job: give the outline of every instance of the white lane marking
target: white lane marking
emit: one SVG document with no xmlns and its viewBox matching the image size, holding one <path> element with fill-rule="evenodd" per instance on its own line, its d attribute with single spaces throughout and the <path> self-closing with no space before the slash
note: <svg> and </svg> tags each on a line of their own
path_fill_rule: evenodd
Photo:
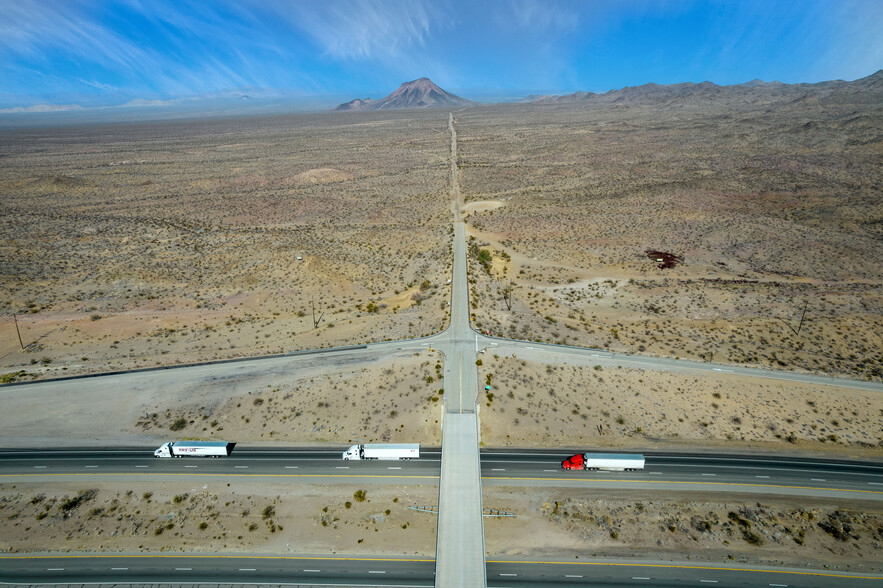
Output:
<svg viewBox="0 0 883 588">
<path fill-rule="evenodd" d="M 733 370 L 728 370 L 717 368 L 712 368 L 713 370 L 714 371 L 726 373 L 733 373 Z"/>
<path fill-rule="evenodd" d="M 506 471 L 505 468 L 492 468 L 491 472 L 492 471 Z"/>
<path fill-rule="evenodd" d="M 600 357 L 600 355 L 594 354 L 589 355 L 592 357 Z"/>
<path fill-rule="evenodd" d="M 710 580 L 700 579 L 700 583 L 718 583 L 718 581 L 714 580 Z"/>
<path fill-rule="evenodd" d="M 244 469 L 249 467 L 245 465 L 244 465 L 236 465 L 235 468 L 240 468 Z"/>
<path fill-rule="evenodd" d="M 546 469 L 548 470 L 542 470 L 545 472 L 556 472 L 559 470 L 550 470 Z"/>
<path fill-rule="evenodd" d="M 647 474 L 654 475 L 660 475 L 663 473 L 661 472 L 651 471 L 653 472 L 646 472 Z"/>
<path fill-rule="evenodd" d="M 349 469 L 349 466 L 337 466 L 336 469 Z"/>
<path fill-rule="evenodd" d="M 533 350 L 537 349 L 536 348 L 528 346 L 527 348 L 526 346 L 526 349 Z"/>
<path fill-rule="evenodd" d="M 583 576 L 581 575 L 566 575 L 563 577 L 568 578 L 583 578 Z"/>
<path fill-rule="evenodd" d="M 770 587 L 781 587 L 786 588 L 789 586 L 786 584 L 769 584 Z"/>
<path fill-rule="evenodd" d="M 716 474 L 710 473 L 703 473 L 702 476 L 716 476 Z"/>
<path fill-rule="evenodd" d="M 883 483 L 871 482 L 869 482 L 869 485 L 872 485 L 883 486 Z"/>
<path fill-rule="evenodd" d="M 47 568 L 47 571 L 63 571 L 66 569 L 64 568 Z"/>
<path fill-rule="evenodd" d="M 385 571 L 373 571 L 369 570 L 368 574 L 384 574 L 387 572 Z"/>
<path fill-rule="evenodd" d="M 824 479 L 814 478 L 811 478 L 811 481 L 823 482 L 827 480 Z"/>
<path fill-rule="evenodd" d="M 499 575 L 501 576 L 516 577 L 517 575 L 518 574 L 510 573 L 500 573 Z"/>
<path fill-rule="evenodd" d="M 633 580 L 650 580 L 650 578 L 648 577 L 632 577 Z"/>
<path fill-rule="evenodd" d="M 285 469 L 298 469 L 298 466 L 285 466 Z"/>
<path fill-rule="evenodd" d="M 763 475 L 757 475 L 754 477 L 758 478 L 762 478 L 767 479 L 771 476 Z"/>
<path fill-rule="evenodd" d="M 193 465 L 185 465 L 185 468 L 196 468 L 199 466 Z"/>
<path fill-rule="evenodd" d="M 175 568 L 176 571 L 192 571 L 192 568 L 188 568 L 190 567 L 186 568 Z"/>
<path fill-rule="evenodd" d="M 113 571 L 125 571 L 129 569 L 126 567 L 113 567 L 109 569 Z"/>
<path fill-rule="evenodd" d="M 400 470 L 403 469 L 399 466 L 388 466 L 388 469 L 391 470 Z"/>
<path fill-rule="evenodd" d="M 256 569 L 254 568 L 241 568 L 237 571 L 256 571 Z"/>
<path fill-rule="evenodd" d="M 98 466 L 96 465 L 87 465 L 83 467 L 87 468 L 98 468 Z"/>
<path fill-rule="evenodd" d="M 34 466 L 35 469 L 44 469 L 48 466 L 42 465 L 38 465 L 40 466 Z"/>
<path fill-rule="evenodd" d="M 134 467 L 139 468 L 146 468 L 149 466 L 143 465 L 137 465 Z"/>
<path fill-rule="evenodd" d="M 321 572 L 321 570 L 315 569 L 304 569 L 303 572 L 317 573 Z"/>
</svg>

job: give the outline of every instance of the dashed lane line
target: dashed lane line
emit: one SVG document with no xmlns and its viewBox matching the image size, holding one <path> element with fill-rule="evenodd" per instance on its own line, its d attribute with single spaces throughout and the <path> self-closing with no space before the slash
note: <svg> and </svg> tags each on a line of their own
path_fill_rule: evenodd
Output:
<svg viewBox="0 0 883 588">
<path fill-rule="evenodd" d="M 486 560 L 490 564 L 544 565 L 592 566 L 599 567 L 607 566 L 618 567 L 653 568 L 664 569 L 687 569 L 726 572 L 743 572 L 781 574 L 800 576 L 807 576 L 845 578 L 856 580 L 881 580 L 881 576 L 876 576 L 841 574 L 818 571 L 784 570 L 731 567 L 706 566 L 679 564 L 645 563 L 610 562 L 593 562 L 589 561 L 581 562 L 566 562 L 523 560 Z"/>
<path fill-rule="evenodd" d="M 738 487 L 774 488 L 807 490 L 844 492 L 870 494 L 883 494 L 883 491 L 824 487 L 799 486 L 768 484 L 723 482 L 676 481 L 670 480 L 638 480 L 582 478 L 520 477 L 486 476 L 481 478 L 496 481 L 506 480 L 541 481 L 553 481 L 579 483 L 592 482 L 599 482 L 633 484 L 640 484 L 699 485 Z M 593 473 L 606 473 L 601 471 Z"/>
<path fill-rule="evenodd" d="M 417 479 L 438 480 L 440 476 L 414 475 L 371 474 L 242 474 L 218 472 L 212 473 L 184 473 L 168 472 L 146 473 L 123 472 L 109 473 L 82 473 L 72 472 L 70 473 L 36 473 L 0 475 L 0 480 L 7 478 L 37 478 L 60 477 L 112 476 L 116 477 L 143 476 L 165 477 L 182 476 L 216 477 L 221 475 L 227 478 L 379 478 L 402 479 Z M 543 480 L 548 478 L 537 478 Z"/>
<path fill-rule="evenodd" d="M 46 556 L 42 555 L 3 555 L 0 560 L 62 560 L 112 558 L 145 559 L 219 559 L 264 560 L 319 561 L 366 561 L 389 562 L 413 562 L 422 563 L 435 561 L 429 558 L 387 558 L 353 557 L 323 558 L 304 556 L 256 556 L 222 555 L 151 554 L 117 555 L 74 554 Z M 573 562 L 518 560 L 487 560 L 492 564 L 541 565 L 594 566 L 629 567 L 652 569 L 693 569 L 711 571 L 765 573 L 800 576 L 809 576 L 843 578 L 855 580 L 873 580 L 880 581 L 881 576 L 874 576 L 816 571 L 786 570 L 670 564 L 615 562 Z M 52 571 L 64 571 L 65 568 L 52 568 Z"/>
</svg>

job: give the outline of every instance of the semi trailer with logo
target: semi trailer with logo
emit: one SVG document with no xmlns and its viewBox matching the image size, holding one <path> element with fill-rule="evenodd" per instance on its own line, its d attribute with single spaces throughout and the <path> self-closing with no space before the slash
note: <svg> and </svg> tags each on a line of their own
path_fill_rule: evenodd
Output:
<svg viewBox="0 0 883 588">
<path fill-rule="evenodd" d="M 154 451 L 154 456 L 158 458 L 177 457 L 213 457 L 213 458 L 229 456 L 233 449 L 235 443 L 220 441 L 173 441 L 164 444 Z"/>
</svg>

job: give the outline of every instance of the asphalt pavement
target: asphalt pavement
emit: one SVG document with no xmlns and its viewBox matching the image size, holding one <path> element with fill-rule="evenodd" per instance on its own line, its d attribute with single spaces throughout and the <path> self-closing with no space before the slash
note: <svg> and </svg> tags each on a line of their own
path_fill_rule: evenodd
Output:
<svg viewBox="0 0 883 588">
<path fill-rule="evenodd" d="M 561 470 L 560 462 L 579 449 L 485 450 L 480 452 L 480 474 L 483 486 L 535 487 L 570 487 L 640 491 L 683 491 L 726 494 L 730 496 L 751 495 L 797 496 L 875 501 L 883 500 L 883 461 L 782 457 L 758 455 L 653 452 L 646 454 L 646 469 L 638 472 L 568 471 Z M 152 446 L 126 448 L 71 448 L 66 450 L 0 449 L 0 483 L 14 483 L 44 479 L 48 481 L 78 480 L 119 481 L 136 474 L 144 483 L 165 481 L 178 476 L 205 479 L 248 480 L 256 478 L 283 479 L 288 483 L 313 484 L 349 484 L 357 480 L 365 484 L 438 485 L 441 474 L 441 452 L 436 448 L 422 448 L 420 459 L 408 461 L 342 461 L 340 455 L 344 449 L 279 449 L 237 447 L 229 458 L 206 458 L 158 459 L 152 457 Z"/>
<path fill-rule="evenodd" d="M 296 556 L 262 555 L 138 554 L 101 555 L 73 554 L 69 555 L 0 555 L 0 585 L 49 585 L 60 586 L 88 584 L 93 587 L 157 583 L 155 578 L 164 578 L 160 585 L 203 586 L 290 586 L 294 585 L 399 586 L 427 587 L 435 584 L 435 560 L 423 558 Z M 883 575 L 832 570 L 815 570 L 692 562 L 581 560 L 566 561 L 510 560 L 492 559 L 486 563 L 488 587 L 553 586 L 637 587 L 646 586 L 675 588 L 712 585 L 718 588 L 791 587 L 799 588 L 880 585 Z"/>
</svg>

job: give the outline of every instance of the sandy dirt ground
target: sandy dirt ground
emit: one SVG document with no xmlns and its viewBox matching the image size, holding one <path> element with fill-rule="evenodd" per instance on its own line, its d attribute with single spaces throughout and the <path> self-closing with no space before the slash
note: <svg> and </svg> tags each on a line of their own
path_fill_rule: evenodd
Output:
<svg viewBox="0 0 883 588">
<path fill-rule="evenodd" d="M 726 375 L 689 374 L 629 368 L 592 367 L 543 364 L 489 354 L 482 355 L 478 379 L 492 388 L 480 396 L 481 439 L 485 447 L 506 446 L 662 449 L 697 447 L 726 449 L 824 452 L 839 455 L 883 457 L 883 396 L 879 392 Z"/>
<path fill-rule="evenodd" d="M 306 356 L 279 368 L 279 360 L 266 361 L 239 372 L 238 364 L 226 364 L 234 371 L 217 377 L 218 370 L 208 370 L 191 378 L 176 378 L 174 371 L 160 371 L 163 384 L 156 385 L 157 372 L 145 372 L 93 386 L 78 386 L 75 393 L 63 382 L 41 385 L 39 392 L 22 385 L 5 389 L 0 424 L 0 447 L 161 443 L 173 439 L 216 439 L 245 443 L 314 445 L 377 441 L 416 442 L 437 447 L 441 443 L 440 356 L 435 352 L 426 351 L 415 354 L 401 352 L 390 357 L 371 361 L 336 361 L 339 356 Z"/>
<path fill-rule="evenodd" d="M 165 482 L 121 484 L 24 483 L 0 485 L 0 549 L 4 552 L 102 552 L 325 553 L 434 556 L 437 516 L 408 508 L 437 504 L 437 488 L 421 486 L 296 485 L 280 483 L 252 483 L 236 481 L 199 483 Z M 485 523 L 487 557 L 533 557 L 567 561 L 603 557 L 652 557 L 703 562 L 738 562 L 861 571 L 880 571 L 883 519 L 879 506 L 859 502 L 840 504 L 817 503 L 803 508 L 771 499 L 753 502 L 707 500 L 677 493 L 588 493 L 571 490 L 526 491 L 516 488 L 484 489 L 483 501 L 487 507 L 514 514 L 514 518 L 486 518 Z"/>
<path fill-rule="evenodd" d="M 713 98 L 661 105 L 627 101 L 602 107 L 571 104 L 544 107 L 512 105 L 465 111 L 458 116 L 461 191 L 467 202 L 469 232 L 476 240 L 470 263 L 470 302 L 475 326 L 496 335 L 670 357 L 679 357 L 880 380 L 883 376 L 883 287 L 879 171 L 881 112 L 879 91 L 822 100 L 805 95 L 743 103 L 720 102 Z"/>
<path fill-rule="evenodd" d="M 0 131 L 0 220 L 0 382 L 265 354 L 425 335 L 445 328 L 450 264 L 449 136 L 444 115 L 414 111 L 376 115 L 319 115 Z M 22 350 L 12 314 L 17 315 Z"/>
<path fill-rule="evenodd" d="M 273 483 L 246 483 L 235 480 L 231 483 L 214 482 L 203 484 L 168 482 L 148 484 L 94 484 L 48 483 L 0 485 L 0 548 L 4 553 L 76 551 L 120 552 L 179 552 L 330 553 L 434 556 L 435 551 L 436 517 L 408 509 L 414 505 L 437 504 L 438 488 L 402 486 L 332 486 Z"/>
<path fill-rule="evenodd" d="M 767 500 L 742 502 L 737 499 L 716 500 L 683 493 L 582 492 L 569 490 L 533 493 L 529 498 L 517 487 L 507 491 L 501 488 L 490 494 L 485 488 L 485 504 L 517 514 L 516 518 L 489 518 L 485 520 L 486 547 L 490 557 L 527 557 L 577 561 L 602 557 L 642 558 L 700 562 L 730 562 L 871 572 L 883 571 L 883 514 L 878 505 L 859 502 L 835 503 L 818 502 L 802 508 L 789 501 Z"/>
<path fill-rule="evenodd" d="M 284 384 L 264 389 L 240 387 L 239 394 L 216 406 L 182 406 L 179 402 L 173 409 L 166 409 L 161 405 L 145 406 L 145 414 L 134 423 L 134 429 L 168 436 L 170 430 L 186 439 L 235 439 L 241 442 L 271 442 L 306 444 L 370 442 L 416 443 L 434 446 L 441 446 L 441 427 L 442 405 L 439 388 L 426 380 L 434 381 L 442 367 L 428 352 L 413 358 L 383 361 L 380 366 L 352 371 L 289 378 Z"/>
</svg>

